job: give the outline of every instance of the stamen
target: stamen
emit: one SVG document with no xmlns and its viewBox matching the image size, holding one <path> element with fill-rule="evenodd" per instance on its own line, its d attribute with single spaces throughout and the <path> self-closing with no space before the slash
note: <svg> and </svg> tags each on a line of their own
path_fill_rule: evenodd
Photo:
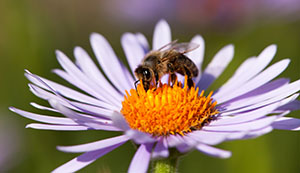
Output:
<svg viewBox="0 0 300 173">
<path fill-rule="evenodd" d="M 162 85 L 157 88 L 153 87 L 146 91 L 141 81 L 136 90 L 131 89 L 129 94 L 127 90 L 122 103 L 122 108 L 121 112 L 131 128 L 157 136 L 166 136 L 171 134 L 173 135 L 178 134 L 182 136 L 194 130 L 200 129 L 214 117 L 219 112 L 215 107 L 217 103 L 211 97 L 214 92 L 210 92 L 206 98 L 202 90 L 199 96 L 199 88 L 193 88 L 195 87 L 188 88 L 187 83 L 187 76 L 184 83 L 184 87 L 182 87 L 182 83 L 177 81 L 171 86 L 167 84 Z"/>
</svg>

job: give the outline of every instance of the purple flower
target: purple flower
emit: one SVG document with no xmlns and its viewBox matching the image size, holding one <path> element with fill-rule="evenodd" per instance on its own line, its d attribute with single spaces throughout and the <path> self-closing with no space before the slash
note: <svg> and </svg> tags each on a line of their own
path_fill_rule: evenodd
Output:
<svg viewBox="0 0 300 173">
<path fill-rule="evenodd" d="M 192 149 L 196 149 L 208 155 L 221 158 L 227 158 L 231 156 L 231 152 L 213 147 L 223 141 L 253 138 L 270 132 L 274 129 L 295 130 L 300 130 L 300 119 L 284 117 L 289 112 L 300 108 L 300 103 L 296 98 L 300 95 L 295 93 L 300 90 L 300 80 L 291 83 L 285 78 L 274 79 L 286 69 L 290 60 L 284 59 L 268 67 L 276 52 L 276 45 L 267 46 L 257 57 L 251 57 L 241 64 L 232 77 L 211 96 L 198 96 L 198 92 L 207 89 L 221 74 L 233 58 L 234 50 L 233 45 L 227 45 L 219 51 L 205 69 L 201 70 L 204 53 L 204 40 L 199 34 L 190 41 L 201 45 L 197 49 L 186 54 L 199 67 L 199 75 L 194 80 L 199 90 L 192 88 L 190 92 L 179 87 L 172 88 L 165 85 L 168 92 L 161 88 L 143 93 L 143 89 L 140 84 L 137 89 L 139 96 L 134 88 L 134 79 L 126 67 L 120 62 L 110 45 L 103 36 L 95 33 L 91 35 L 91 45 L 99 63 L 110 82 L 109 83 L 86 52 L 80 47 L 75 48 L 74 53 L 76 60 L 75 64 L 65 55 L 61 51 L 56 52 L 58 60 L 64 70 L 54 69 L 55 73 L 84 92 L 79 92 L 26 71 L 25 75 L 32 82 L 29 86 L 31 91 L 39 97 L 49 101 L 51 108 L 33 103 L 31 104 L 36 108 L 60 113 L 67 117 L 57 117 L 32 113 L 11 107 L 11 110 L 25 117 L 41 122 L 29 124 L 27 128 L 68 131 L 91 130 L 122 131 L 123 135 L 90 143 L 73 146 L 57 146 L 60 151 L 83 154 L 57 168 L 53 172 L 71 172 L 76 171 L 86 166 L 102 156 L 130 140 L 134 141 L 139 147 L 130 164 L 128 172 L 147 172 L 150 159 L 159 158 L 167 158 L 170 153 L 169 148 L 176 148 L 179 152 L 186 153 Z M 124 33 L 121 42 L 132 73 L 150 49 L 146 38 L 141 34 Z M 162 20 L 155 26 L 152 49 L 156 50 L 171 41 L 171 31 L 166 21 Z M 178 126 L 185 128 L 184 124 L 191 123 L 189 118 L 196 114 L 188 114 L 194 109 L 207 117 L 207 119 L 198 118 L 198 124 L 187 126 L 190 128 L 179 131 L 171 129 Z M 160 122 L 166 123 L 163 119 L 159 119 L 160 115 L 167 116 L 171 113 L 179 117 L 168 117 L 171 123 L 160 126 L 151 127 L 151 125 Z M 142 102 L 145 107 L 152 106 L 157 113 L 150 112 L 153 116 L 157 116 L 154 122 L 149 123 L 146 116 L 151 110 L 143 109 Z M 185 96 L 184 104 L 177 100 L 175 108 L 171 108 L 176 101 L 171 97 L 180 92 Z M 191 91 L 196 93 L 195 100 L 189 101 Z M 136 116 L 136 122 L 131 122 L 132 116 Z M 185 77 L 179 76 L 179 81 L 183 82 Z M 156 99 L 156 93 L 162 94 Z M 139 108 L 144 112 L 139 112 L 135 107 Z M 176 125 L 170 124 L 178 121 Z M 167 81 L 163 77 L 162 82 Z M 193 107 L 200 104 L 200 107 Z M 161 109 L 162 105 L 166 109 Z"/>
</svg>

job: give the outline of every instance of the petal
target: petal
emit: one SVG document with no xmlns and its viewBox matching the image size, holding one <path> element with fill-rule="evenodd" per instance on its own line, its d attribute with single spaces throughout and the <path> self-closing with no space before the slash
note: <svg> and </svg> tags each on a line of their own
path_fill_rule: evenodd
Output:
<svg viewBox="0 0 300 173">
<path fill-rule="evenodd" d="M 107 93 L 105 92 L 109 93 L 109 98 L 112 97 L 114 97 L 117 101 L 122 99 L 122 95 L 115 90 L 112 85 L 108 82 L 104 76 L 97 67 L 85 50 L 80 47 L 76 47 L 74 50 L 74 57 L 75 55 L 77 66 L 78 64 L 80 68 L 86 75 L 86 77 L 91 78 L 92 81 L 96 81 L 94 82 L 100 87 L 103 94 Z"/>
<path fill-rule="evenodd" d="M 295 94 L 291 96 L 290 95 L 300 90 L 300 80 L 294 82 L 279 88 L 264 94 L 257 96 L 253 98 L 253 104 L 255 100 L 255 104 L 244 107 L 239 109 L 233 110 L 229 110 L 222 115 L 227 115 L 234 114 L 238 112 L 240 112 L 254 109 L 273 103 L 277 101 L 286 102 L 285 104 L 286 104 L 296 99 L 297 98 L 297 94 Z M 286 99 L 287 99 L 287 101 L 283 101 Z M 284 103 L 281 104 L 284 105 Z"/>
<path fill-rule="evenodd" d="M 114 126 L 119 128 L 123 130 L 124 131 L 130 130 L 130 128 L 125 119 L 123 115 L 116 111 L 114 111 L 111 117 L 111 119 L 113 122 Z"/>
<path fill-rule="evenodd" d="M 267 83 L 276 77 L 284 71 L 287 67 L 290 62 L 290 60 L 288 59 L 286 59 L 274 64 L 256 76 L 252 79 L 245 83 L 240 87 L 233 92 L 223 97 L 219 97 L 219 98 L 214 96 L 213 98 L 218 100 L 218 103 L 223 103 L 231 99 L 246 93 L 255 89 Z"/>
<path fill-rule="evenodd" d="M 205 90 L 207 88 L 214 82 L 214 80 L 218 78 L 225 69 L 232 59 L 234 54 L 234 46 L 232 45 L 228 45 L 223 48 L 215 55 L 213 59 L 208 65 L 204 71 L 199 82 L 197 84 L 198 88 L 199 86 L 199 91 Z"/>
<path fill-rule="evenodd" d="M 119 60 L 108 42 L 103 36 L 99 34 L 93 33 L 90 38 L 91 43 L 92 47 L 97 59 L 101 66 L 103 70 L 111 82 L 117 87 L 119 91 L 125 94 L 125 90 L 129 90 L 134 87 L 133 84 L 134 82 L 129 72 L 125 67 Z"/>
<path fill-rule="evenodd" d="M 25 76 L 33 83 L 40 87 L 45 89 L 49 91 L 51 91 L 54 89 L 62 95 L 71 99 L 85 103 L 91 104 L 94 105 L 101 106 L 113 109 L 118 108 L 102 101 L 98 100 L 94 98 L 81 93 L 69 88 L 46 79 L 39 76 L 33 74 L 28 71 L 26 71 Z"/>
<path fill-rule="evenodd" d="M 214 145 L 218 144 L 222 142 L 226 139 L 226 135 L 220 134 L 214 132 L 210 132 L 201 130 L 197 131 L 195 131 L 191 133 L 187 134 L 187 136 L 193 138 L 194 140 L 199 142 L 202 143 L 210 145 Z"/>
<path fill-rule="evenodd" d="M 189 145 L 186 143 L 181 143 L 181 144 L 176 146 L 176 149 L 181 153 L 186 153 L 193 149 L 195 147 L 190 145 Z"/>
<path fill-rule="evenodd" d="M 237 88 L 242 85 L 250 79 L 258 74 L 270 63 L 274 56 L 277 48 L 276 45 L 271 45 L 269 46 L 263 50 L 257 58 L 249 58 L 238 68 L 233 76 L 219 89 L 218 93 L 215 94 L 215 98 L 219 98 L 222 96 L 227 94 L 228 92 L 233 91 Z"/>
<path fill-rule="evenodd" d="M 102 149 L 85 153 L 79 156 L 64 164 L 54 170 L 53 173 L 68 172 L 74 172 L 79 170 L 93 162 L 104 155 L 118 147 L 124 143 L 120 143 L 122 144 L 119 144 Z"/>
<path fill-rule="evenodd" d="M 168 150 L 167 143 L 166 139 L 162 138 L 157 142 L 157 143 L 152 153 L 152 158 L 165 158 L 169 156 L 169 152 Z"/>
<path fill-rule="evenodd" d="M 265 100 L 257 100 L 256 96 L 260 96 L 261 95 L 269 92 L 284 86 L 288 84 L 290 80 L 282 78 L 268 83 L 254 90 L 236 98 L 228 102 L 226 102 L 226 109 L 230 110 L 243 107 L 246 106 L 262 101 L 269 99 L 271 99 L 268 97 L 260 97 Z"/>
<path fill-rule="evenodd" d="M 231 157 L 231 152 L 229 151 L 219 149 L 208 145 L 202 144 L 198 144 L 196 147 L 196 149 L 206 154 L 214 157 L 223 158 L 227 158 Z"/>
<path fill-rule="evenodd" d="M 260 136 L 270 132 L 273 128 L 269 126 L 263 127 L 265 128 L 249 131 L 235 132 L 231 132 L 213 131 L 209 131 L 209 133 L 213 136 L 224 136 L 227 138 L 224 140 L 228 141 L 232 140 L 236 140 L 252 138 Z M 207 132 L 206 130 L 205 132 Z"/>
<path fill-rule="evenodd" d="M 145 54 L 144 50 L 142 46 L 139 41 L 134 34 L 130 33 L 126 33 L 122 36 L 121 40 L 122 46 L 124 50 L 125 54 L 127 58 L 128 63 L 132 71 L 133 74 L 134 72 L 137 67 L 141 62 Z"/>
<path fill-rule="evenodd" d="M 223 116 L 221 112 L 219 119 L 218 117 L 217 120 L 216 120 L 209 123 L 209 126 L 222 126 L 226 125 L 242 123 L 255 120 L 263 117 L 273 112 L 276 108 L 280 106 L 280 103 L 275 103 L 264 107 L 248 112 L 240 113 L 236 115 L 232 116 Z"/>
<path fill-rule="evenodd" d="M 154 50 L 158 50 L 159 49 L 163 46 L 171 42 L 171 30 L 168 24 L 165 20 L 160 20 L 155 27 L 153 37 L 153 45 L 152 49 Z"/>
<path fill-rule="evenodd" d="M 171 135 L 166 138 L 168 146 L 169 147 L 174 147 L 182 144 L 185 143 L 183 139 L 182 140 L 182 136 L 178 136 L 177 134 L 177 136 Z"/>
<path fill-rule="evenodd" d="M 125 142 L 129 140 L 128 136 L 122 135 L 120 136 L 119 136 L 107 139 L 94 142 L 79 145 L 71 146 L 57 146 L 57 149 L 64 152 L 79 153 L 84 152 L 88 152 L 103 149 L 112 146 L 125 143 Z"/>
<path fill-rule="evenodd" d="M 58 112 L 58 111 L 52 108 L 40 105 L 36 103 L 32 102 L 31 101 L 30 105 L 36 108 L 41 110 L 45 110 L 54 112 Z"/>
<path fill-rule="evenodd" d="M 192 38 L 191 42 L 194 43 L 198 44 L 199 46 L 198 48 L 192 51 L 187 53 L 186 55 L 193 61 L 198 68 L 199 72 L 198 76 L 195 79 L 195 81 L 196 85 L 199 81 L 201 77 L 202 65 L 204 57 L 205 45 L 205 43 L 203 37 L 199 35 L 197 35 Z"/>
<path fill-rule="evenodd" d="M 131 130 L 133 129 L 126 131 L 126 133 L 125 134 L 132 139 L 135 143 L 139 144 L 148 143 L 152 143 L 156 141 L 150 134 L 142 132 L 137 130 Z"/>
<path fill-rule="evenodd" d="M 76 102 L 72 102 L 59 95 L 55 95 L 40 88 L 33 85 L 28 85 L 30 86 L 30 90 L 36 95 L 47 100 L 55 100 L 57 101 L 64 106 L 77 111 L 86 113 L 90 114 L 99 118 L 104 118 L 106 119 L 111 116 L 111 115 L 113 111 L 102 108 L 87 104 Z"/>
<path fill-rule="evenodd" d="M 275 129 L 288 130 L 299 131 L 300 129 L 300 119 L 288 117 L 282 117 L 278 119 L 273 123 L 272 122 L 272 127 Z"/>
<path fill-rule="evenodd" d="M 78 125 L 74 121 L 69 118 L 57 117 L 42 115 L 29 112 L 25 111 L 12 107 L 9 108 L 9 109 L 14 112 L 21 115 L 21 116 L 34 120 L 45 123 L 55 124 L 66 125 Z"/>
<path fill-rule="evenodd" d="M 248 131 L 260 129 L 270 125 L 276 118 L 277 120 L 277 116 L 270 116 L 256 120 L 253 121 L 236 124 L 229 125 L 223 126 L 205 126 L 201 129 L 208 131 L 222 131 L 227 132 L 244 131 Z"/>
<path fill-rule="evenodd" d="M 73 79 L 69 80 L 71 79 L 67 80 L 71 83 L 71 82 L 76 86 L 89 91 L 90 94 L 94 96 L 101 100 L 108 101 L 109 103 L 113 103 L 118 101 L 122 99 L 121 98 L 120 96 L 118 97 L 119 99 L 114 100 L 113 97 L 108 94 L 108 92 L 103 92 L 102 89 L 104 87 L 99 87 L 99 85 L 93 80 L 89 79 L 89 77 L 84 74 L 66 55 L 59 51 L 56 51 L 57 57 L 58 60 L 60 64 L 66 71 L 69 76 Z"/>
<path fill-rule="evenodd" d="M 141 45 L 142 45 L 143 48 L 145 53 L 148 52 L 149 52 L 150 48 L 149 50 L 149 45 L 147 40 L 145 36 L 141 33 L 136 33 L 136 37 Z"/>
<path fill-rule="evenodd" d="M 79 114 L 65 107 L 55 100 L 50 100 L 49 102 L 51 106 L 60 111 L 61 113 L 70 118 L 76 122 L 80 125 L 88 126 L 89 127 L 95 129 L 99 129 L 99 130 L 103 129 L 108 128 L 119 130 L 118 128 L 114 127 L 114 126 L 109 124 L 105 125 L 99 122 L 95 119 L 88 116 L 82 116 L 82 114 Z"/>
<path fill-rule="evenodd" d="M 136 152 L 131 162 L 128 172 L 131 173 L 138 173 L 136 172 L 142 173 L 147 172 L 149 163 L 150 162 L 150 158 L 153 145 L 152 143 L 148 144 L 141 144 L 137 151 Z"/>
<path fill-rule="evenodd" d="M 253 131 L 252 131 L 248 133 L 242 138 L 240 139 L 244 139 L 255 138 L 263 135 L 269 133 L 273 130 L 273 128 L 269 126 L 266 127 L 259 130 Z"/>
<path fill-rule="evenodd" d="M 42 124 L 36 123 L 32 123 L 27 125 L 26 124 L 26 128 L 30 128 L 42 130 L 49 130 L 66 131 L 77 131 L 88 130 L 92 130 L 89 127 L 77 125 L 58 125 Z"/>
<path fill-rule="evenodd" d="M 291 102 L 279 107 L 278 109 L 277 107 L 277 110 L 281 111 L 292 110 L 290 111 L 299 110 L 300 108 L 300 102 L 299 100 L 295 100 Z"/>
</svg>

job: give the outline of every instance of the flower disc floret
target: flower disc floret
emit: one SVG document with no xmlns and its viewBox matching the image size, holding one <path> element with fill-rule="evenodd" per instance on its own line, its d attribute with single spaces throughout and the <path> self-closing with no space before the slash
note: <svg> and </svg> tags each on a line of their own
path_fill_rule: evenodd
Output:
<svg viewBox="0 0 300 173">
<path fill-rule="evenodd" d="M 121 112 L 131 128 L 157 136 L 162 136 L 179 134 L 183 136 L 183 135 L 196 129 L 200 129 L 205 124 L 209 122 L 218 112 L 215 106 L 218 103 L 211 98 L 212 92 L 205 98 L 203 90 L 199 95 L 199 88 L 188 88 L 185 79 L 185 84 L 183 88 L 181 83 L 176 83 L 172 86 L 169 84 L 163 84 L 157 88 L 153 88 L 146 91 L 145 90 L 141 82 L 137 87 L 137 89 L 131 89 L 129 94 L 126 90 L 126 95 L 122 104 L 122 108 Z"/>
</svg>

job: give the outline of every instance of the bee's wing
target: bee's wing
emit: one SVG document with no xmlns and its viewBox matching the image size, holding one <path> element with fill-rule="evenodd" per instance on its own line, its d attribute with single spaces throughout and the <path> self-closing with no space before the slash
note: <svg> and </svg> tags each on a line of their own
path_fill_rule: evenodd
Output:
<svg viewBox="0 0 300 173">
<path fill-rule="evenodd" d="M 165 45 L 158 49 L 158 51 L 162 51 L 169 50 L 173 45 L 177 43 L 178 40 L 175 40 Z"/>
<path fill-rule="evenodd" d="M 183 43 L 176 43 L 172 44 L 172 46 L 168 49 L 170 50 L 174 50 L 180 53 L 184 54 L 188 52 L 192 51 L 199 47 L 199 45 L 195 43 L 189 42 L 185 42 Z"/>
</svg>

